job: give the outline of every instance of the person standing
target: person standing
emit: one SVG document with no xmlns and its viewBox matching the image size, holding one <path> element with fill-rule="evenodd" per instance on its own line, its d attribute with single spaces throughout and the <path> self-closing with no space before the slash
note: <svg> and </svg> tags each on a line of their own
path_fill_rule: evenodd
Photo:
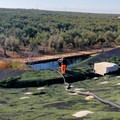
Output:
<svg viewBox="0 0 120 120">
<path fill-rule="evenodd" d="M 62 57 L 63 58 L 58 59 L 58 64 L 60 67 L 61 73 L 64 74 L 66 73 L 67 67 L 67 60 L 66 59 Z"/>
</svg>

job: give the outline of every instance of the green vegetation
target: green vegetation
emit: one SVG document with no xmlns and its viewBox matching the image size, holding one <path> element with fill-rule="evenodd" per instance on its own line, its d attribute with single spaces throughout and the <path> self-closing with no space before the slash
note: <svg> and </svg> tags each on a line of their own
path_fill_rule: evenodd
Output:
<svg viewBox="0 0 120 120">
<path fill-rule="evenodd" d="M 62 120 L 60 119 L 67 120 L 75 120 L 77 119 L 71 115 L 75 113 L 84 110 L 88 110 L 93 112 L 95 112 L 91 115 L 80 119 L 89 120 L 119 120 L 120 117 L 119 112 L 120 110 L 104 104 L 95 99 L 91 101 L 89 101 L 85 100 L 85 96 L 81 95 L 72 95 L 68 92 L 67 92 L 65 87 L 64 84 L 55 84 L 57 80 L 63 83 L 63 81 L 60 75 L 58 75 L 55 71 L 47 70 L 40 71 L 27 71 L 19 77 L 15 78 L 10 78 L 6 80 L 1 81 L 3 86 L 5 87 L 18 86 L 23 88 L 0 88 L 0 119 L 3 120 L 17 120 L 17 119 L 21 120 L 25 119 L 25 120 L 29 119 L 30 120 L 40 120 L 38 119 L 45 120 Z M 84 77 L 90 77 L 86 75 L 90 72 L 91 68 L 86 64 L 85 66 L 85 63 L 89 62 L 89 58 L 88 60 L 82 62 L 83 66 L 76 65 L 76 67 L 72 67 L 71 70 L 67 70 L 69 76 L 65 75 L 66 79 L 71 78 L 73 87 L 76 88 L 84 88 L 83 91 L 88 91 L 92 92 L 96 94 L 100 97 L 107 100 L 117 103 L 120 103 L 119 94 L 119 85 L 120 81 L 117 77 L 120 73 L 115 73 L 111 75 L 107 75 L 103 77 L 99 77 L 98 79 L 90 79 L 90 78 L 83 81 L 79 80 Z M 39 90 L 35 87 L 27 87 L 32 85 L 34 86 L 47 85 L 43 87 L 46 89 L 40 88 Z M 106 84 L 100 84 L 100 83 L 105 81 L 109 82 Z M 55 85 L 50 85 L 51 83 L 52 81 Z M 78 83 L 75 79 L 79 79 Z M 25 94 L 29 92 L 31 92 L 31 94 Z M 76 118 L 79 119 L 81 118 Z"/>
<path fill-rule="evenodd" d="M 9 89 L 5 89 L 1 88 L 0 91 L 0 119 L 3 120 L 28 120 L 26 119 L 33 120 L 62 120 L 75 120 L 77 119 L 71 115 L 75 113 L 82 110 L 88 110 L 94 112 L 94 114 L 83 118 L 85 119 L 83 120 L 119 120 L 120 117 L 119 110 L 112 107 L 108 105 L 103 104 L 96 100 L 89 101 L 85 100 L 85 96 L 81 95 L 70 95 L 65 89 L 65 88 L 64 84 L 55 84 L 57 85 L 45 86 L 45 89 L 37 90 L 37 88 L 29 88 Z M 94 93 L 98 95 L 102 98 L 112 101 L 116 103 L 120 103 L 119 94 L 119 86 L 115 85 L 120 81 L 115 75 L 107 76 L 109 75 L 102 77 L 101 78 L 100 76 L 98 80 L 90 79 L 86 79 L 85 81 L 81 81 L 71 84 L 76 88 L 82 88 L 86 89 L 82 91 L 89 91 Z M 105 82 L 103 81 L 108 81 L 108 84 L 100 84 L 100 82 Z M 32 95 L 26 95 L 24 94 L 28 92 L 32 92 Z M 25 99 L 19 99 L 23 97 L 24 97 L 27 96 L 27 98 Z"/>
<path fill-rule="evenodd" d="M 120 43 L 120 23 L 118 17 L 118 15 L 110 14 L 93 14 L 62 12 L 43 11 L 37 10 L 14 9 L 0 9 L 0 44 L 4 50 L 4 54 L 7 58 L 7 50 L 14 51 L 20 54 L 22 51 L 21 47 L 25 47 L 28 51 L 34 51 L 36 47 L 37 51 L 44 51 L 41 53 L 46 53 L 46 48 L 58 53 L 65 50 L 69 48 L 69 49 L 84 50 L 89 48 L 90 49 L 94 47 L 94 45 L 98 45 L 99 47 L 103 46 L 101 47 L 111 46 L 115 44 L 119 45 Z"/>
<path fill-rule="evenodd" d="M 23 71 L 25 72 L 21 75 L 17 77 L 13 77 L 10 75 L 9 74 L 9 78 L 2 80 L 1 78 L 0 82 L 0 86 L 3 87 L 11 87 L 9 88 L 16 87 L 16 88 L 23 87 L 30 87 L 41 86 L 48 85 L 62 83 L 64 82 L 62 76 L 56 72 L 52 70 L 39 70 L 35 71 L 31 70 L 29 71 Z M 83 66 L 85 67 L 80 67 L 69 69 L 68 68 L 67 73 L 68 74 L 64 75 L 66 79 L 67 82 L 73 82 L 72 78 L 73 79 L 75 79 L 74 83 L 76 81 L 83 80 L 88 76 L 92 76 L 92 74 L 90 72 L 91 68 L 89 67 L 87 67 Z"/>
<path fill-rule="evenodd" d="M 111 58 L 106 60 L 106 61 L 115 63 L 119 65 L 120 67 L 120 57 L 113 57 Z"/>
<path fill-rule="evenodd" d="M 12 77 L 10 74 L 9 77 L 10 78 L 3 80 L 1 78 L 0 82 L 0 86 L 5 87 L 30 87 L 41 86 L 48 85 L 48 86 L 52 84 L 62 83 L 64 82 L 62 76 L 57 73 L 56 71 L 52 70 L 29 70 L 27 71 L 23 71 L 25 72 L 21 75 L 17 77 Z M 91 63 L 91 59 L 96 59 L 94 55 L 93 57 L 91 57 L 67 69 L 67 74 L 64 75 L 66 79 L 66 81 L 72 83 L 73 81 L 72 79 L 76 80 L 74 82 L 82 80 L 85 80 L 87 78 L 91 78 L 95 76 L 93 72 L 93 64 L 95 63 Z M 111 62 L 115 63 L 119 65 L 120 63 L 120 58 L 118 57 L 113 57 L 109 59 L 105 59 L 104 61 Z M 17 63 L 15 63 L 14 65 L 15 67 Z"/>
<path fill-rule="evenodd" d="M 5 87 L 27 87 L 34 86 L 32 87 L 37 86 L 49 85 L 55 83 L 63 83 L 63 80 L 62 80 L 60 75 L 57 73 L 53 71 L 49 70 L 42 70 L 38 71 L 26 71 L 20 76 L 16 77 L 12 77 L 9 75 L 10 77 L 8 79 L 2 80 L 0 82 L 0 86 Z"/>
<path fill-rule="evenodd" d="M 51 12 L 46 11 L 32 10 L 23 10 L 15 9 L 17 10 L 7 9 L 0 9 L 0 44 L 4 52 L 4 54 L 7 58 L 7 50 L 11 51 L 21 53 L 24 48 L 30 51 L 33 51 L 38 48 L 40 53 L 45 53 L 44 49 L 49 48 L 55 51 L 60 52 L 66 49 L 74 49 L 83 50 L 88 48 L 88 46 L 90 50 L 95 45 L 104 46 L 111 46 L 114 44 L 120 44 L 119 36 L 120 30 L 120 23 L 117 15 L 88 14 L 78 13 Z M 79 95 L 74 96 L 69 94 L 65 89 L 62 78 L 59 74 L 54 71 L 48 70 L 34 71 L 26 71 L 21 75 L 17 77 L 10 77 L 4 80 L 0 80 L 0 86 L 2 86 L 0 89 L 0 120 L 65 120 L 78 120 L 71 115 L 82 110 L 88 110 L 94 112 L 94 114 L 83 118 L 85 120 L 120 120 L 119 110 L 107 105 L 103 104 L 96 100 L 89 101 L 85 100 L 85 96 Z M 112 101 L 116 103 L 120 103 L 119 92 L 119 85 L 116 84 L 120 81 L 117 77 L 120 74 L 118 73 L 111 75 L 107 75 L 103 77 L 100 77 L 96 80 L 88 77 L 90 72 L 91 74 L 93 64 L 94 63 L 90 62 L 90 66 L 87 64 L 91 58 L 75 66 L 68 69 L 66 77 L 67 82 L 71 82 L 74 88 L 84 88 L 83 92 L 84 91 L 88 91 L 92 92 L 105 99 Z M 21 63 L 15 62 L 11 63 L 12 68 L 18 69 L 20 64 Z M 120 58 L 114 58 L 108 59 L 112 62 L 119 63 Z M 45 86 L 45 89 L 41 89 L 37 90 L 37 86 Z M 32 92 L 32 95 L 26 95 L 25 92 Z M 99 84 L 105 81 L 109 82 L 106 84 Z M 84 79 L 87 78 L 87 79 L 83 81 L 79 81 Z M 21 87 L 19 88 L 13 88 L 11 87 Z M 26 96 L 26 99 L 21 98 Z M 63 83 L 61 84 L 54 84 L 56 83 Z"/>
</svg>

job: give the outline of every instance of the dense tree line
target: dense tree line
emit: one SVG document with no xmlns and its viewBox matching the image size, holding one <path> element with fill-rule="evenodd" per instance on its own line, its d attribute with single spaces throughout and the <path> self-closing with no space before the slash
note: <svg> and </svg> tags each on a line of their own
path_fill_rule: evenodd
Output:
<svg viewBox="0 0 120 120">
<path fill-rule="evenodd" d="M 83 50 L 87 48 L 92 48 L 97 44 L 104 47 L 110 46 L 114 44 L 120 45 L 120 22 L 119 15 L 107 14 L 97 14 L 81 13 L 59 12 L 43 11 L 37 10 L 15 9 L 0 9 L 0 44 L 4 51 L 4 54 L 6 54 L 6 50 L 10 50 L 18 52 L 20 52 L 21 45 L 22 46 L 27 47 L 32 51 L 39 46 L 46 47 L 51 49 L 55 49 L 53 50 L 58 52 L 69 48 L 70 49 L 74 49 Z"/>
</svg>

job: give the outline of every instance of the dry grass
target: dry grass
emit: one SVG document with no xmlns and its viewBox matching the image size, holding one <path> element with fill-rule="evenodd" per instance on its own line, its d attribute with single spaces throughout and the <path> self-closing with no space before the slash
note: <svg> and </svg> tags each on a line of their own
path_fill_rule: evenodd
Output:
<svg viewBox="0 0 120 120">
<path fill-rule="evenodd" d="M 22 70 L 30 70 L 30 69 L 25 63 L 17 61 L 11 60 L 0 60 L 0 69 L 9 69 Z"/>
<path fill-rule="evenodd" d="M 30 70 L 30 69 L 25 63 L 17 61 L 11 61 L 10 64 L 11 68 L 17 70 Z"/>
<path fill-rule="evenodd" d="M 0 69 L 5 69 L 10 68 L 10 63 L 8 61 L 4 60 L 0 60 Z"/>
</svg>

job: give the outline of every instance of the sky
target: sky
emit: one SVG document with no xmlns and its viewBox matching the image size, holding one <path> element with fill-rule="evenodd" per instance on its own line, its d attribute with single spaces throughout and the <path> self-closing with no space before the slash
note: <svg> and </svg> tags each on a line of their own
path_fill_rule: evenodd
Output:
<svg viewBox="0 0 120 120">
<path fill-rule="evenodd" d="M 115 13 L 120 14 L 120 0 L 0 0 L 0 8 L 17 8 L 34 9 L 46 10 L 59 11 L 64 11 L 68 12 L 67 11 L 79 12 L 96 13 L 113 13 L 113 14 Z"/>
</svg>

